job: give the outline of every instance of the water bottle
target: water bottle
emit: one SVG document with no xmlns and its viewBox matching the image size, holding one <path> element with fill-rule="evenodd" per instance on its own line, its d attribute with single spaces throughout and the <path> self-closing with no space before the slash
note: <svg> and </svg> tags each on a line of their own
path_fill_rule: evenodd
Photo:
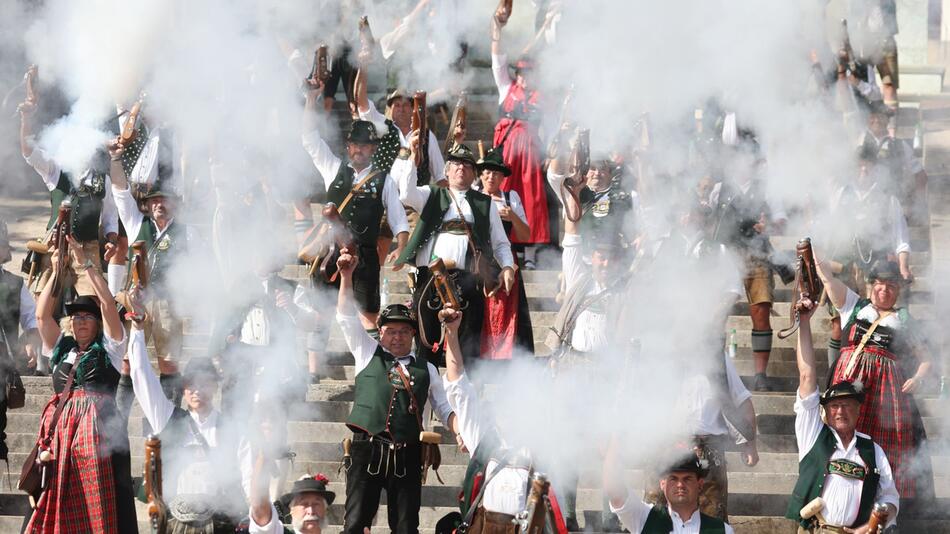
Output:
<svg viewBox="0 0 950 534">
<path fill-rule="evenodd" d="M 737 352 L 737 348 L 736 329 L 731 329 L 729 339 L 728 351 L 729 357 L 735 359 Z"/>
<path fill-rule="evenodd" d="M 380 305 L 382 309 L 388 305 L 389 289 L 388 278 L 384 278 L 381 285 L 380 294 Z"/>
</svg>

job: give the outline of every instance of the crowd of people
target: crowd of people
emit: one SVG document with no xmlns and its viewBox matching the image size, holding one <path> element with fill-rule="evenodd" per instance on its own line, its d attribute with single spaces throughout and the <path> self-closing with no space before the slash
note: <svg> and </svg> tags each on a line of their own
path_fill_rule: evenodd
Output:
<svg viewBox="0 0 950 534">
<path fill-rule="evenodd" d="M 814 84 L 808 94 L 855 134 L 850 168 L 828 191 L 827 214 L 785 202 L 767 188 L 767 148 L 752 125 L 713 97 L 697 106 L 676 132 L 690 163 L 676 176 L 651 168 L 644 141 L 590 147 L 587 126 L 557 110 L 557 99 L 542 92 L 537 46 L 555 37 L 560 1 L 540 1 L 532 46 L 512 62 L 503 44 L 510 13 L 504 2 L 490 18 L 491 72 L 497 92 L 497 118 L 491 139 L 471 139 L 465 121 L 448 122 L 445 146 L 434 134 L 437 106 L 423 129 L 416 121 L 413 95 L 403 87 L 391 86 L 377 104 L 368 97 L 368 71 L 401 50 L 402 34 L 439 3 L 421 0 L 399 26 L 370 47 L 355 38 L 333 54 L 327 79 L 311 69 L 301 50 L 283 45 L 292 75 L 304 80 L 300 144 L 318 178 L 282 208 L 295 231 L 296 251 L 237 255 L 221 241 L 270 238 L 255 222 L 270 218 L 265 183 L 249 185 L 243 198 L 213 214 L 210 237 L 189 211 L 174 137 L 158 116 L 121 107 L 106 126 L 112 137 L 80 171 L 60 164 L 37 143 L 35 118 L 43 99 L 28 98 L 19 106 L 21 153 L 51 193 L 47 236 L 31 244 L 22 277 L 0 269 L 0 361 L 9 393 L 19 371 L 50 377 L 55 392 L 42 411 L 37 438 L 19 486 L 32 497 L 25 533 L 137 532 L 135 499 L 164 503 L 163 533 L 317 533 L 327 526 L 335 497 L 324 474 L 293 479 L 288 419 L 326 374 L 331 325 L 337 324 L 355 366 L 353 407 L 346 421 L 343 531 L 364 534 L 371 529 L 385 489 L 390 530 L 403 534 L 419 532 L 423 485 L 430 468 L 438 469 L 440 435 L 431 433 L 430 412 L 470 457 L 458 511 L 440 520 L 437 532 L 512 533 L 527 527 L 514 520 L 527 506 L 539 466 L 531 450 L 500 432 L 478 389 L 508 364 L 535 360 L 538 325 L 532 325 L 525 273 L 544 266 L 544 258 L 559 257 L 558 308 L 537 372 L 583 376 L 617 346 L 639 357 L 630 298 L 676 265 L 677 276 L 696 277 L 713 265 L 728 278 L 712 297 L 717 334 L 683 374 L 677 396 L 686 418 L 668 422 L 689 437 L 647 469 L 648 482 L 641 496 L 627 484 L 621 435 L 613 437 L 603 454 L 603 531 L 731 533 L 726 451 L 738 450 L 749 468 L 760 462 L 753 394 L 779 389 L 769 371 L 777 277 L 792 288 L 800 379 L 793 404 L 800 473 L 787 512 L 803 532 L 864 532 L 880 514 L 894 528 L 902 500 L 935 498 L 924 425 L 914 395 L 933 373 L 932 353 L 905 305 L 911 282 L 909 222 L 923 221 L 927 176 L 912 146 L 895 136 L 898 81 L 894 1 L 871 2 L 885 22 L 876 47 L 842 47 L 828 66 L 814 53 Z M 196 249 L 212 249 L 218 276 L 240 302 L 215 317 L 207 353 L 184 357 L 183 340 L 191 315 L 180 303 L 181 263 Z M 132 474 L 128 419 L 136 401 L 144 414 L 145 433 L 159 436 L 164 453 L 160 489 Z M 822 295 L 800 293 L 801 263 L 772 247 L 794 222 L 826 238 L 815 245 Z M 749 312 L 754 377 L 746 386 L 726 345 L 726 320 L 736 307 Z M 553 532 L 578 531 L 577 471 L 552 481 Z M 826 378 L 821 379 L 811 327 L 817 309 L 830 315 Z M 390 304 L 383 283 L 402 273 L 410 278 L 411 302 Z M 341 82 L 348 101 L 342 144 L 335 146 L 334 96 Z M 280 275 L 295 256 L 307 276 L 301 282 Z M 0 406 L 0 458 L 6 459 L 6 395 Z M 6 224 L 0 224 L 0 263 L 12 259 Z M 646 113 L 629 137 L 649 138 Z M 468 46 L 460 46 L 463 59 L 445 68 L 465 70 Z M 850 21 L 853 31 L 869 24 L 869 17 Z M 661 335 L 675 339 L 679 323 Z M 304 349 L 308 372 L 299 372 Z"/>
</svg>

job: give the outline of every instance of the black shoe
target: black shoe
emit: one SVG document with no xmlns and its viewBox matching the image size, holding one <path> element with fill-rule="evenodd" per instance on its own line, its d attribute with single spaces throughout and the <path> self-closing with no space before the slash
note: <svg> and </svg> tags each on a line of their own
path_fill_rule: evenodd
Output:
<svg viewBox="0 0 950 534">
<path fill-rule="evenodd" d="M 574 517 L 569 517 L 565 519 L 566 530 L 569 532 L 582 532 L 582 529 L 580 528 L 576 518 Z"/>
<path fill-rule="evenodd" d="M 768 382 L 768 379 L 765 373 L 756 373 L 754 377 L 753 384 L 753 390 L 757 392 L 768 392 L 772 391 L 772 389 Z"/>
</svg>

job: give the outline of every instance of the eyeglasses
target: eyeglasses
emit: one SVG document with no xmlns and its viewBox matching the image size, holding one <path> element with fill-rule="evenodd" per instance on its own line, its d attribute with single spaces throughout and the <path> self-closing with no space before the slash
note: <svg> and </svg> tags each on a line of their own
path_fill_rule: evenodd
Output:
<svg viewBox="0 0 950 534">
<path fill-rule="evenodd" d="M 74 321 L 81 321 L 79 322 L 95 320 L 96 316 L 91 314 L 85 313 L 75 314 L 70 317 Z"/>
</svg>

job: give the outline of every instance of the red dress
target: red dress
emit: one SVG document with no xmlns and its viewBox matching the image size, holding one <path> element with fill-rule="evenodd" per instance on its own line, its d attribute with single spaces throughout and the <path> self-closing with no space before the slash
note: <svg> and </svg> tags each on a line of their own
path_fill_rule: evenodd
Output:
<svg viewBox="0 0 950 534">
<path fill-rule="evenodd" d="M 505 98 L 500 107 L 500 118 L 495 128 L 493 144 L 497 146 L 503 143 L 503 158 L 506 165 L 512 170 L 512 174 L 504 180 L 501 186 L 502 191 L 517 191 L 524 205 L 531 236 L 526 242 L 512 239 L 513 243 L 533 244 L 550 243 L 550 238 L 548 204 L 542 167 L 542 156 L 541 143 L 538 133 L 538 122 L 540 118 L 538 107 L 539 94 L 534 90 L 526 96 L 523 89 L 515 83 L 512 83 Z"/>
<path fill-rule="evenodd" d="M 871 323 L 857 317 L 859 312 L 871 303 L 868 299 L 860 299 L 843 329 L 846 336 L 833 375 L 831 384 L 846 380 L 861 383 L 866 394 L 855 429 L 870 436 L 884 451 L 891 466 L 898 492 L 903 499 L 932 495 L 932 472 L 929 459 L 917 454 L 926 436 L 921 417 L 913 396 L 902 392 L 901 388 L 906 379 L 904 369 L 913 353 L 908 333 L 903 331 L 912 327 L 903 320 L 909 317 L 900 309 L 896 315 L 902 319 L 902 328 L 896 329 L 879 325 L 858 356 L 855 352 Z M 851 364 L 856 355 L 858 360 Z"/>
</svg>

